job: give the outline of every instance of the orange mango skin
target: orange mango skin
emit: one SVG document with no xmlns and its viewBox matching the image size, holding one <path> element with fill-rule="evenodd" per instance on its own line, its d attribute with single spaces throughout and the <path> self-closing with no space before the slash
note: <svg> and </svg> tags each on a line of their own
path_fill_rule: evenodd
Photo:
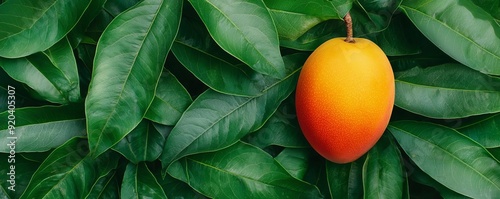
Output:
<svg viewBox="0 0 500 199">
<path fill-rule="evenodd" d="M 313 148 L 321 155 L 328 160 L 337 163 L 347 163 L 357 160 L 373 147 L 383 134 L 389 122 L 394 103 L 395 91 L 394 75 L 389 60 L 381 49 L 374 43 L 367 39 L 355 38 L 355 43 L 348 43 L 343 40 L 346 38 L 334 38 L 320 45 L 307 59 L 300 73 L 296 90 L 296 110 L 299 124 L 305 137 Z"/>
</svg>

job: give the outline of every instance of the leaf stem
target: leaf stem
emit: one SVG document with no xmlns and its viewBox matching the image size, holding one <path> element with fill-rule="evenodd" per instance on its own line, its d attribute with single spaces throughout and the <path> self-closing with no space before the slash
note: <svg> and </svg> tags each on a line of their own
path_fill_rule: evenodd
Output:
<svg viewBox="0 0 500 199">
<path fill-rule="evenodd" d="M 353 36 L 352 19 L 349 12 L 348 11 L 344 18 L 345 24 L 346 24 L 347 32 L 347 36 L 345 40 L 343 40 L 349 43 L 355 43 Z"/>
</svg>

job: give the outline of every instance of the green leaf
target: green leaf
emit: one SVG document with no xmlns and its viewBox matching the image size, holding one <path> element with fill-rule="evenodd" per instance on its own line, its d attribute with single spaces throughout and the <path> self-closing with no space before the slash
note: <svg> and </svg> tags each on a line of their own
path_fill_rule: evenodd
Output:
<svg viewBox="0 0 500 199">
<path fill-rule="evenodd" d="M 426 185 L 432 187 L 438 191 L 442 197 L 447 199 L 449 198 L 458 199 L 462 198 L 463 199 L 471 198 L 462 195 L 451 190 L 446 187 L 433 179 L 428 175 L 419 169 L 418 168 L 413 170 L 412 171 L 410 177 L 412 180 L 418 183 Z"/>
<path fill-rule="evenodd" d="M 86 140 L 79 138 L 73 138 L 53 151 L 45 160 L 33 175 L 30 182 L 25 191 L 20 198 L 59 198 L 63 196 L 70 198 L 84 198 L 101 175 L 107 174 L 111 170 L 117 167 L 119 155 L 107 153 L 96 160 L 88 155 L 89 152 Z"/>
<path fill-rule="evenodd" d="M 153 174 L 145 163 L 139 163 L 138 165 L 129 163 L 126 168 L 122 182 L 120 198 L 128 199 L 151 198 L 159 199 L 163 198 L 167 198 L 163 189 L 158 182 Z"/>
<path fill-rule="evenodd" d="M 457 129 L 460 132 L 471 138 L 487 148 L 493 148 L 500 147 L 500 126 L 497 124 L 500 124 L 500 114 L 496 114 L 489 117 L 469 125 L 464 126 Z"/>
<path fill-rule="evenodd" d="M 119 14 L 135 5 L 140 1 L 138 0 L 107 0 L 104 6 L 105 11 L 114 17 L 118 16 Z"/>
<path fill-rule="evenodd" d="M 40 162 L 35 162 L 26 158 L 22 155 L 20 153 L 12 155 L 7 153 L 0 153 L 0 159 L 4 161 L 0 166 L 0 173 L 4 176 L 0 185 L 0 199 L 9 198 L 19 198 L 26 188 L 32 176 L 36 170 L 40 166 Z M 12 175 L 15 177 L 14 181 L 10 181 Z M 11 165 L 15 167 L 13 172 L 11 169 Z M 39 153 L 32 153 L 37 155 Z M 11 175 L 12 172 L 16 174 Z M 14 184 L 16 186 L 11 186 Z"/>
<path fill-rule="evenodd" d="M 367 154 L 365 162 L 363 166 L 363 178 L 364 198 L 403 198 L 403 166 L 401 160 L 401 155 L 397 146 L 387 134 L 385 134 Z"/>
<path fill-rule="evenodd" d="M 263 0 L 189 0 L 189 1 L 203 21 L 214 40 L 225 50 L 248 65 L 257 72 L 279 78 L 282 78 L 286 76 L 285 66 L 280 53 L 278 35 L 270 13 L 262 1 Z"/>
<path fill-rule="evenodd" d="M 468 68 L 460 64 L 445 64 L 423 69 L 417 67 L 406 71 L 395 74 L 396 78 L 396 90 L 395 105 L 408 111 L 428 117 L 435 118 L 460 118 L 475 115 L 490 113 L 500 112 L 500 78 L 488 76 Z M 487 103 L 476 103 L 478 102 L 489 102 Z"/>
<path fill-rule="evenodd" d="M 422 49 L 419 48 L 419 44 L 423 43 L 421 39 L 415 34 L 420 34 L 409 22 L 403 15 L 397 15 L 391 19 L 390 23 L 387 28 L 378 34 L 366 35 L 369 39 L 377 44 L 384 52 L 388 56 L 396 56 L 413 55 L 421 53 Z M 424 37 L 423 40 L 427 40 Z"/>
<path fill-rule="evenodd" d="M 190 95 L 186 89 L 182 85 L 173 74 L 168 71 L 164 70 L 161 76 L 156 89 L 156 93 L 152 103 L 148 109 L 146 113 L 145 118 L 158 123 L 166 125 L 174 125 L 180 118 L 182 114 L 193 101 Z"/>
<path fill-rule="evenodd" d="M 295 40 L 291 40 L 283 39 L 280 40 L 280 45 L 285 47 L 302 51 L 312 51 L 316 49 L 320 45 L 326 41 L 332 38 L 337 37 L 345 37 L 346 33 L 345 28 L 346 30 L 345 23 L 341 20 L 329 20 L 322 22 L 315 26 L 310 29 L 301 36 Z"/>
<path fill-rule="evenodd" d="M 0 65 L 13 79 L 26 84 L 45 100 L 55 103 L 67 104 L 70 102 L 77 102 L 81 100 L 80 94 L 79 79 L 76 61 L 72 49 L 66 37 L 46 51 L 34 54 L 30 56 L 16 59 L 10 59 L 0 58 Z"/>
<path fill-rule="evenodd" d="M 164 179 L 161 175 L 161 172 L 156 172 L 155 176 L 159 183 L 163 188 L 168 198 L 181 199 L 205 199 L 206 197 L 197 192 L 187 184 L 184 182 L 174 178 L 170 175 L 166 175 Z"/>
<path fill-rule="evenodd" d="M 76 47 L 85 39 L 86 35 L 85 36 L 85 31 L 89 26 L 96 16 L 98 16 L 107 0 L 91 0 L 91 3 L 83 14 L 81 18 L 71 31 L 69 32 L 67 36 L 71 44 L 71 46 Z"/>
<path fill-rule="evenodd" d="M 363 168 L 362 162 L 360 162 L 364 159 L 360 159 L 354 162 L 346 164 L 336 164 L 326 160 L 326 174 L 330 191 L 332 198 L 358 199 L 363 197 L 362 166 Z"/>
<path fill-rule="evenodd" d="M 326 0 L 335 8 L 336 12 L 337 13 L 339 18 L 343 18 L 346 14 L 352 8 L 354 0 Z"/>
<path fill-rule="evenodd" d="M 309 158 L 310 154 L 310 148 L 304 149 L 285 148 L 282 152 L 275 157 L 275 160 L 282 165 L 284 169 L 288 171 L 292 176 L 298 179 L 303 179 L 308 169 Z"/>
<path fill-rule="evenodd" d="M 77 23 L 87 8 L 91 4 L 91 0 L 76 1 L 68 0 L 49 0 L 43 1 L 17 0 L 15 1 L 9 1 L 0 5 L 0 24 L 2 24 L 2 31 L 0 31 L 0 57 L 13 58 L 23 57 L 37 52 L 46 50 L 64 37 Z"/>
<path fill-rule="evenodd" d="M 119 198 L 119 189 L 116 175 L 116 171 L 111 171 L 103 176 L 102 174 L 93 186 L 85 198 L 86 199 L 93 199 L 102 198 L 106 199 L 111 198 Z"/>
<path fill-rule="evenodd" d="M 155 92 L 167 54 L 177 32 L 181 13 L 182 1 L 178 0 L 163 1 L 159 0 L 145 0 L 115 18 L 106 29 L 99 41 L 94 62 L 94 67 L 88 95 L 86 99 L 86 115 L 90 149 L 93 155 L 97 156 L 107 150 L 126 136 L 142 119 L 154 98 Z"/>
<path fill-rule="evenodd" d="M 11 132 L 8 128 L 8 123 L 4 122 L 0 123 L 0 134 L 5 136 L 6 139 L 0 139 L 0 152 L 9 153 L 10 149 L 9 143 L 15 142 L 15 150 L 17 153 L 24 152 L 40 152 L 49 150 L 58 147 L 73 137 L 85 135 L 85 117 L 82 105 L 69 105 L 67 106 L 53 106 L 31 107 L 15 109 L 13 123 L 9 123 L 16 128 Z M 8 118 L 10 114 L 7 111 L 0 113 L 0 118 Z"/>
<path fill-rule="evenodd" d="M 357 0 L 355 5 L 351 11 L 352 18 L 353 22 L 353 29 L 355 37 L 360 37 L 365 35 L 382 31 L 388 27 L 393 15 L 403 0 L 382 0 L 378 1 L 368 0 Z"/>
<path fill-rule="evenodd" d="M 157 159 L 160 155 L 163 149 L 164 145 L 165 139 L 169 131 L 164 132 L 160 132 L 156 130 L 152 123 L 144 119 L 141 123 L 124 138 L 111 148 L 121 154 L 133 163 L 137 164 L 142 161 L 153 161 Z"/>
<path fill-rule="evenodd" d="M 500 195 L 500 164 L 487 150 L 477 143 L 454 130 L 446 127 L 430 123 L 411 121 L 401 121 L 390 123 L 388 128 L 394 136 L 400 145 L 417 166 L 435 180 L 454 191 L 463 195 L 475 198 L 494 198 Z"/>
<path fill-rule="evenodd" d="M 188 155 L 220 149 L 228 146 L 234 143 L 247 134 L 256 130 L 261 127 L 276 110 L 282 101 L 286 99 L 292 92 L 295 88 L 296 82 L 299 74 L 297 69 L 287 77 L 281 81 L 269 87 L 262 95 L 255 97 L 241 97 L 222 94 L 212 90 L 208 90 L 199 96 L 184 113 L 179 121 L 175 126 L 167 139 L 162 155 L 160 157 L 164 169 L 174 161 Z"/>
<path fill-rule="evenodd" d="M 484 73 L 500 75 L 500 67 L 497 66 L 500 62 L 500 39 L 499 34 L 500 30 L 500 26 L 490 14 L 483 9 L 475 5 L 469 0 L 453 0 L 431 1 L 417 0 L 419 1 L 404 1 L 400 7 L 420 31 L 430 40 L 443 51 L 456 60 L 467 66 Z"/>
<path fill-rule="evenodd" d="M 197 190 L 211 198 L 246 198 L 250 195 L 255 198 L 322 198 L 318 189 L 314 186 L 294 178 L 284 169 L 269 155 L 263 151 L 250 145 L 239 142 L 229 147 L 216 152 L 191 156 L 185 158 L 176 163 L 169 169 L 169 173 L 175 177 L 184 181 Z"/>
</svg>

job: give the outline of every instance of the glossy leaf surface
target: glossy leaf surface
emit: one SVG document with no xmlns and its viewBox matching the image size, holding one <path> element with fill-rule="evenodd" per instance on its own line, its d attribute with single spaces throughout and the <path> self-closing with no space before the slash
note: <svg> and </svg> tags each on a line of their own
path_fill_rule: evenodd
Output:
<svg viewBox="0 0 500 199">
<path fill-rule="evenodd" d="M 279 43 L 278 36 L 275 25 L 269 12 L 264 3 L 260 0 L 191 0 L 189 1 L 203 21 L 214 40 L 225 50 L 248 65 L 253 69 L 261 73 L 279 78 L 286 77 L 285 67 L 279 49 Z"/>
<path fill-rule="evenodd" d="M 276 110 L 282 101 L 286 99 L 294 89 L 298 76 L 298 68 L 286 78 L 269 87 L 262 95 L 255 97 L 242 97 L 226 95 L 216 92 L 212 90 L 208 90 L 200 95 L 185 112 L 168 137 L 162 154 L 160 157 L 164 168 L 174 161 L 179 159 L 187 155 L 219 149 L 226 147 L 234 143 L 247 134 L 256 130 L 261 127 Z"/>
<path fill-rule="evenodd" d="M 230 147 L 213 153 L 191 156 L 174 163 L 169 172 L 173 176 L 188 183 L 191 186 L 210 197 L 221 198 L 244 198 L 248 197 L 248 193 L 252 192 L 252 197 L 259 198 L 323 198 L 316 187 L 294 178 L 284 169 L 270 156 L 258 148 L 239 142 Z M 206 184 L 205 181 L 216 181 L 219 183 Z"/>
<path fill-rule="evenodd" d="M 392 122 L 388 128 L 394 136 L 399 144 L 417 166 L 434 179 L 452 190 L 461 194 L 474 198 L 493 198 L 500 195 L 500 163 L 482 146 L 454 130 L 446 127 L 429 123 L 410 121 Z"/>
<path fill-rule="evenodd" d="M 163 189 L 158 182 L 145 163 L 133 164 L 129 163 L 126 168 L 123 179 L 121 190 L 120 198 L 129 199 L 151 198 L 166 199 L 167 197 Z"/>
<path fill-rule="evenodd" d="M 482 145 L 487 148 L 493 148 L 500 147 L 500 125 L 499 127 L 500 121 L 500 114 L 496 114 L 489 117 L 469 125 L 467 125 L 456 130 L 462 133 L 469 137 L 478 142 Z"/>
<path fill-rule="evenodd" d="M 64 37 L 77 23 L 91 2 L 91 0 L 74 1 L 70 0 L 52 0 L 42 1 L 18 0 L 4 3 L 0 5 L 0 24 L 2 24 L 2 31 L 0 31 L 0 57 L 13 58 L 23 57 L 34 53 L 46 50 Z"/>
<path fill-rule="evenodd" d="M 483 73 L 500 75 L 500 67 L 497 66 L 500 61 L 500 35 L 500 26 L 488 12 L 481 8 L 475 5 L 469 0 L 453 0 L 431 1 L 417 0 L 419 1 L 404 1 L 401 7 L 405 13 L 420 31 L 439 48 L 459 62 Z"/>
<path fill-rule="evenodd" d="M 10 123 L 15 127 L 13 134 L 9 134 L 8 123 L 3 121 L 0 125 L 0 133 L 6 136 L 7 139 L 0 139 L 0 152 L 7 153 L 10 151 L 9 143 L 15 140 L 15 146 L 16 152 L 43 152 L 58 147 L 70 139 L 77 136 L 85 136 L 85 118 L 82 105 L 71 105 L 67 106 L 61 106 L 59 107 L 53 106 L 20 108 L 15 110 L 15 115 L 14 124 Z M 5 112 L 0 113 L 0 118 L 8 118 L 9 112 L 5 110 Z M 7 136 L 17 138 L 9 140 Z"/>
<path fill-rule="evenodd" d="M 86 99 L 86 113 L 89 144 L 93 155 L 97 156 L 105 151 L 115 144 L 128 134 L 142 119 L 154 98 L 156 87 L 169 49 L 174 39 L 178 29 L 182 5 L 182 1 L 174 0 L 163 1 L 159 0 L 145 0 L 115 18 L 106 29 L 99 41 L 94 62 L 94 67 L 88 95 Z"/>
<path fill-rule="evenodd" d="M 424 69 L 419 68 L 415 68 L 395 74 L 396 78 L 396 93 L 395 104 L 400 107 L 409 111 L 425 116 L 433 118 L 458 118 L 489 113 L 500 112 L 500 79 L 495 77 L 488 76 L 468 68 L 460 64 L 445 64 Z"/>
</svg>

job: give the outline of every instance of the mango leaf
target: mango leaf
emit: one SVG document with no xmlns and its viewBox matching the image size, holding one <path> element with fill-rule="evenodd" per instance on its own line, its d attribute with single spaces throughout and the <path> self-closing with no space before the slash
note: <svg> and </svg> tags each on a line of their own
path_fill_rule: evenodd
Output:
<svg viewBox="0 0 500 199">
<path fill-rule="evenodd" d="M 15 1 L 9 1 L 0 5 L 0 24 L 2 24 L 2 30 L 0 33 L 0 57 L 13 58 L 23 57 L 37 52 L 45 50 L 53 45 L 63 38 L 77 23 L 85 11 L 92 1 L 88 0 L 79 1 L 63 0 L 31 1 L 32 0 L 19 0 Z"/>
<path fill-rule="evenodd" d="M 8 153 L 0 153 L 0 158 L 6 162 L 0 164 L 0 172 L 5 176 L 0 184 L 0 199 L 9 198 L 19 198 L 24 191 L 28 184 L 32 176 L 41 163 L 30 160 L 24 157 L 21 153 L 12 155 Z M 10 178 L 12 171 L 10 167 L 11 165 L 15 166 L 14 172 L 13 176 L 16 178 L 11 181 L 10 182 Z"/>
<path fill-rule="evenodd" d="M 299 69 L 297 69 L 282 80 L 267 88 L 262 95 L 255 97 L 241 97 L 222 94 L 212 90 L 208 90 L 199 96 L 184 113 L 179 121 L 172 130 L 166 141 L 164 150 L 160 157 L 164 170 L 174 161 L 188 155 L 220 149 L 228 146 L 234 143 L 247 134 L 260 128 L 278 108 L 281 102 L 289 96 L 295 88 Z"/>
<path fill-rule="evenodd" d="M 138 0 L 107 0 L 104 6 L 104 8 L 108 14 L 109 13 L 111 16 L 115 17 L 119 15 L 119 14 L 135 5 L 140 1 Z"/>
<path fill-rule="evenodd" d="M 367 154 L 365 162 L 363 166 L 363 178 L 364 198 L 403 198 L 403 166 L 401 160 L 401 155 L 397 146 L 387 134 L 384 134 L 380 140 L 377 143 Z"/>
<path fill-rule="evenodd" d="M 275 21 L 277 29 L 280 39 L 295 40 L 311 28 L 321 22 L 330 19 L 340 19 L 339 14 L 334 6 L 330 2 L 322 0 L 301 1 L 301 0 L 284 1 L 276 0 L 264 0 L 264 2 L 269 9 L 274 21 Z"/>
<path fill-rule="evenodd" d="M 420 31 L 437 46 L 451 57 L 465 65 L 486 74 L 500 75 L 500 67 L 497 66 L 500 62 L 500 39 L 499 34 L 500 30 L 500 26 L 490 14 L 480 7 L 477 6 L 469 0 L 453 0 L 431 1 L 417 0 L 419 1 L 404 1 L 400 7 Z"/>
<path fill-rule="evenodd" d="M 72 49 L 66 37 L 46 51 L 34 54 L 30 56 L 16 59 L 10 59 L 0 58 L 0 66 L 14 79 L 27 85 L 35 91 L 37 95 L 40 95 L 43 99 L 54 103 L 67 104 L 71 102 L 77 102 L 81 100 L 80 94 L 79 79 L 76 61 Z"/>
<path fill-rule="evenodd" d="M 475 115 L 490 113 L 500 112 L 500 78 L 492 77 L 478 72 L 468 68 L 460 64 L 445 64 L 423 69 L 417 67 L 406 71 L 395 74 L 396 78 L 396 92 L 395 105 L 408 111 L 428 117 L 435 118 L 460 118 Z"/>
<path fill-rule="evenodd" d="M 128 199 L 151 198 L 159 198 L 157 199 L 167 198 L 163 189 L 158 182 L 153 174 L 145 163 L 141 163 L 137 164 L 129 163 L 126 168 L 122 182 L 120 198 Z"/>
<path fill-rule="evenodd" d="M 12 124 L 15 128 L 12 134 L 8 127 L 8 123 L 4 122 L 0 123 L 0 133 L 6 136 L 7 139 L 0 139 L 0 152 L 9 153 L 10 149 L 9 143 L 15 142 L 16 152 L 40 152 L 49 150 L 58 147 L 70 139 L 77 136 L 85 136 L 85 119 L 83 107 L 80 103 L 80 105 L 57 106 L 52 106 L 30 107 L 15 109 L 14 116 L 14 124 Z M 0 113 L 0 118 L 8 118 L 9 114 L 6 110 L 5 112 Z"/>
<path fill-rule="evenodd" d="M 81 18 L 78 22 L 68 34 L 67 37 L 69 40 L 71 44 L 71 46 L 76 47 L 85 39 L 86 35 L 85 36 L 85 31 L 89 26 L 94 19 L 101 11 L 103 7 L 107 0 L 91 0 L 91 2 L 83 14 Z"/>
<path fill-rule="evenodd" d="M 345 37 L 346 33 L 346 29 L 344 21 L 340 20 L 328 20 L 323 22 L 322 22 L 315 26 L 310 29 L 298 38 L 294 40 L 280 39 L 280 46 L 298 50 L 303 51 L 312 51 L 316 49 L 320 45 L 326 41 L 332 38 L 337 37 Z"/>
<path fill-rule="evenodd" d="M 328 0 L 328 1 L 335 9 L 338 16 L 338 18 L 343 18 L 346 14 L 346 13 L 350 11 L 353 6 L 353 4 L 354 0 Z"/>
<path fill-rule="evenodd" d="M 412 24 L 408 21 L 404 15 L 398 15 L 391 18 L 390 22 L 387 27 L 387 28 L 378 34 L 367 35 L 367 38 L 376 43 L 384 52 L 388 56 L 396 56 L 413 55 L 421 53 L 423 50 L 419 48 L 419 44 L 424 42 L 422 41 L 427 39 L 426 38 L 420 39 L 417 34 L 420 34 Z"/>
<path fill-rule="evenodd" d="M 137 164 L 142 161 L 153 161 L 157 159 L 160 155 L 163 149 L 164 144 L 166 136 L 170 132 L 160 132 L 156 130 L 152 123 L 144 119 L 141 123 L 124 138 L 111 148 L 121 154 L 133 163 Z"/>
<path fill-rule="evenodd" d="M 89 140 L 89 146 L 93 155 L 98 156 L 125 137 L 142 119 L 154 98 L 156 86 L 159 80 L 167 54 L 178 29 L 182 5 L 182 1 L 178 0 L 163 1 L 159 0 L 145 0 L 115 18 L 108 26 L 100 39 L 97 47 L 92 76 L 88 95 L 86 99 L 86 108 L 87 128 Z"/>
<path fill-rule="evenodd" d="M 285 66 L 282 59 L 279 47 L 279 41 L 277 32 L 271 16 L 267 8 L 261 0 L 189 0 L 207 28 L 214 40 L 225 50 L 229 53 L 242 61 L 257 72 L 278 78 L 282 78 L 286 76 Z"/>
<path fill-rule="evenodd" d="M 293 177 L 299 179 L 303 179 L 308 169 L 308 166 L 310 158 L 310 148 L 304 149 L 285 148 L 282 152 L 275 157 L 275 160 L 282 165 L 284 169 L 288 171 Z"/>
<path fill-rule="evenodd" d="M 173 74 L 168 71 L 164 70 L 161 76 L 156 89 L 156 93 L 152 103 L 151 104 L 146 113 L 145 118 L 158 123 L 166 125 L 174 125 L 180 118 L 182 114 L 185 110 L 193 101 L 190 95 L 186 89 L 182 85 Z"/>
<path fill-rule="evenodd" d="M 300 128 L 296 117 L 295 110 L 295 104 L 293 98 L 294 97 L 290 97 L 282 103 L 278 109 L 260 129 L 253 133 L 249 134 L 242 139 L 244 141 L 260 148 L 264 148 L 268 147 L 272 145 L 280 146 L 290 148 L 305 148 L 310 147 L 309 143 L 306 140 Z"/>
<path fill-rule="evenodd" d="M 463 195 L 474 198 L 494 198 L 500 195 L 500 163 L 484 148 L 476 142 L 454 130 L 446 127 L 430 123 L 411 121 L 400 121 L 391 123 L 388 128 L 403 149 L 417 166 L 435 180 L 452 190 Z"/>
<path fill-rule="evenodd" d="M 187 184 L 184 182 L 174 178 L 170 175 L 166 175 L 164 179 L 161 175 L 161 172 L 156 172 L 155 176 L 159 183 L 163 188 L 167 197 L 169 198 L 180 199 L 206 199 L 206 197 L 201 194 L 197 192 Z"/>
<path fill-rule="evenodd" d="M 500 23 L 500 1 L 492 0 L 472 0 L 473 3 L 480 7 L 491 15 L 496 21 L 497 19 L 497 23 Z"/>
<path fill-rule="evenodd" d="M 259 198 L 323 198 L 317 187 L 294 178 L 284 169 L 269 155 L 263 151 L 250 145 L 239 142 L 237 143 L 225 149 L 216 152 L 191 156 L 185 158 L 173 164 L 168 171 L 172 176 L 185 182 L 197 190 L 211 198 L 247 198 L 251 192 L 252 197 Z"/>
<path fill-rule="evenodd" d="M 482 145 L 487 148 L 493 148 L 500 147 L 500 126 L 498 125 L 500 122 L 500 114 L 496 114 L 494 115 L 474 123 L 458 128 L 457 130 L 462 133 L 476 141 Z"/>
<path fill-rule="evenodd" d="M 328 182 L 329 190 L 332 198 L 358 199 L 363 197 L 363 184 L 362 180 L 363 168 L 363 158 L 356 161 L 346 164 L 336 164 L 326 160 L 326 175 Z"/>
<path fill-rule="evenodd" d="M 414 181 L 418 183 L 426 185 L 432 187 L 438 191 L 442 197 L 447 199 L 449 198 L 458 199 L 462 198 L 463 199 L 471 198 L 462 195 L 449 189 L 443 185 L 431 178 L 429 175 L 425 173 L 421 170 L 417 168 L 418 169 L 414 169 L 409 177 Z"/>
<path fill-rule="evenodd" d="M 85 199 L 110 198 L 119 198 L 119 190 L 118 183 L 116 179 L 116 171 L 111 171 L 105 175 L 101 175 L 94 185 L 93 185 L 91 189 L 85 198 Z"/>
<path fill-rule="evenodd" d="M 84 198 L 101 175 L 107 174 L 111 170 L 117 167 L 119 155 L 107 153 L 99 158 L 95 159 L 90 156 L 86 140 L 74 137 L 53 151 L 45 160 L 33 175 L 28 186 L 20 198 L 58 198 L 62 197 L 79 198 Z"/>
<path fill-rule="evenodd" d="M 351 12 L 353 23 L 353 29 L 355 37 L 360 37 L 369 34 L 373 33 L 380 32 L 388 27 L 391 21 L 393 15 L 396 11 L 402 0 L 384 0 L 380 1 L 366 0 L 357 0 L 350 12 Z"/>
</svg>

